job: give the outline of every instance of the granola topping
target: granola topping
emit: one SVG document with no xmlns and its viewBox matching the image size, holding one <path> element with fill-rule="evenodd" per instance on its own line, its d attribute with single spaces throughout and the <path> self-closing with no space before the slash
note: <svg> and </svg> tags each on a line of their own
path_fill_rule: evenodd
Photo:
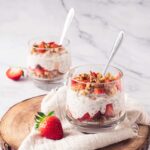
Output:
<svg viewBox="0 0 150 150">
<path fill-rule="evenodd" d="M 45 42 L 43 41 L 39 43 L 34 43 L 32 46 L 30 53 L 28 57 L 28 68 L 29 74 L 32 78 L 41 79 L 46 79 L 51 80 L 62 79 L 64 74 L 69 70 L 71 62 L 70 55 L 68 51 L 61 45 L 60 45 L 55 42 Z"/>
<path fill-rule="evenodd" d="M 112 96 L 116 94 L 118 90 L 121 90 L 121 86 L 119 78 L 120 75 L 115 76 L 110 73 L 107 73 L 104 77 L 101 73 L 97 72 L 94 72 L 90 71 L 90 73 L 83 73 L 76 76 L 72 78 L 71 82 L 71 86 L 72 90 L 77 92 L 81 94 L 82 95 L 87 95 L 91 96 L 91 94 L 96 95 L 102 95 L 106 94 L 107 95 Z"/>
<path fill-rule="evenodd" d="M 32 47 L 31 54 L 39 55 L 40 54 L 50 55 L 57 54 L 61 54 L 66 52 L 65 48 L 61 45 L 57 44 L 58 43 L 52 42 L 47 43 L 43 41 L 40 43 L 34 43 Z"/>
</svg>

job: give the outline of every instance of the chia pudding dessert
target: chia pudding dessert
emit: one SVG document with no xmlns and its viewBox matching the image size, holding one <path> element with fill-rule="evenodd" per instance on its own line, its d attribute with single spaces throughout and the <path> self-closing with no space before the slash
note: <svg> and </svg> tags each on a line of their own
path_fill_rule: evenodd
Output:
<svg viewBox="0 0 150 150">
<path fill-rule="evenodd" d="M 124 91 L 123 92 L 122 78 L 123 74 L 122 73 L 119 69 L 112 67 L 111 66 L 109 70 L 113 72 L 108 72 L 104 75 L 101 74 L 102 69 L 101 65 L 96 65 L 92 66 L 84 65 L 86 66 L 77 67 L 71 70 L 68 79 L 68 83 L 66 109 L 66 115 L 68 120 L 73 124 L 83 129 L 84 128 L 95 128 L 95 129 L 111 127 L 111 126 L 115 125 L 121 121 L 125 116 Z M 95 70 L 91 70 L 94 69 L 95 67 Z"/>
</svg>

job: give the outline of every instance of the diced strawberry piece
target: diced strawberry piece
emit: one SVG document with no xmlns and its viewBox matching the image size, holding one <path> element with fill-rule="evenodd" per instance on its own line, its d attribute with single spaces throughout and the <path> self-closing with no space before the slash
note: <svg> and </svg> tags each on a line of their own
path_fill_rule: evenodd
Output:
<svg viewBox="0 0 150 150">
<path fill-rule="evenodd" d="M 80 118 L 77 119 L 80 121 L 87 121 L 91 120 L 90 114 L 88 112 L 86 113 Z"/>
<path fill-rule="evenodd" d="M 112 104 L 107 104 L 106 107 L 105 116 L 108 117 L 113 117 L 114 116 L 114 112 Z"/>
<path fill-rule="evenodd" d="M 45 44 L 47 44 L 43 41 L 39 44 L 38 48 L 45 48 Z"/>
<path fill-rule="evenodd" d="M 91 75 L 95 77 L 97 77 L 97 73 L 90 71 Z"/>
<path fill-rule="evenodd" d="M 52 45 L 56 43 L 54 42 L 49 42 L 50 43 L 48 43 L 50 47 Z"/>
<path fill-rule="evenodd" d="M 79 83 L 78 86 L 80 90 L 81 90 L 85 89 L 86 85 L 87 84 L 82 83 Z"/>
<path fill-rule="evenodd" d="M 104 89 L 96 88 L 94 88 L 94 94 L 99 95 L 100 94 L 104 94 L 105 93 Z"/>
<path fill-rule="evenodd" d="M 81 90 L 85 89 L 86 85 L 85 83 L 78 83 L 77 81 L 73 80 L 71 80 L 71 85 L 72 87 L 76 87 L 76 88 Z"/>
<path fill-rule="evenodd" d="M 46 51 L 46 49 L 44 48 L 38 48 L 35 50 L 39 53 L 45 53 Z"/>
<path fill-rule="evenodd" d="M 43 53 L 47 50 L 45 50 L 45 44 L 46 44 L 43 40 L 38 46 L 38 48 L 37 46 L 35 50 L 39 53 Z"/>
<path fill-rule="evenodd" d="M 88 79 L 84 79 L 82 82 L 86 83 L 90 81 Z"/>
<path fill-rule="evenodd" d="M 109 83 L 111 81 L 109 79 L 105 79 L 105 83 Z"/>
<path fill-rule="evenodd" d="M 50 48 L 56 48 L 60 46 L 54 42 L 50 42 L 49 45 Z"/>
<path fill-rule="evenodd" d="M 71 86 L 76 86 L 77 82 L 75 80 L 71 80 Z"/>
<path fill-rule="evenodd" d="M 37 76 L 45 75 L 44 74 L 44 70 L 35 69 L 34 71 Z"/>
<path fill-rule="evenodd" d="M 78 83 L 76 81 L 72 80 L 71 83 L 71 88 L 76 91 L 76 90 L 80 89 L 78 87 Z"/>
<path fill-rule="evenodd" d="M 97 120 L 101 118 L 101 112 L 99 110 L 92 118 L 93 120 Z"/>
<path fill-rule="evenodd" d="M 43 75 L 45 71 L 40 65 L 36 65 L 38 66 L 34 69 L 34 71 L 37 76 L 42 75 Z"/>
<path fill-rule="evenodd" d="M 20 76 L 24 76 L 24 71 L 22 69 L 18 68 L 9 68 L 6 72 L 7 77 L 13 80 L 18 80 L 22 77 Z"/>
</svg>

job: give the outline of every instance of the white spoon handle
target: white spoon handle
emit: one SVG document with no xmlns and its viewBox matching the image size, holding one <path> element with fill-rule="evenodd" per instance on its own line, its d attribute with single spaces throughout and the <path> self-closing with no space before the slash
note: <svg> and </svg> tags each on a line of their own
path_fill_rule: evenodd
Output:
<svg viewBox="0 0 150 150">
<path fill-rule="evenodd" d="M 63 29 L 63 30 L 60 40 L 59 44 L 61 45 L 62 44 L 67 31 L 73 19 L 74 15 L 74 8 L 71 8 L 69 11 L 68 15 L 67 15 Z"/>
<path fill-rule="evenodd" d="M 103 75 L 105 75 L 107 71 L 109 65 L 117 52 L 121 44 L 123 39 L 124 33 L 123 31 L 120 31 L 119 35 L 118 35 L 116 40 L 114 44 L 110 55 L 107 63 L 105 66 L 103 73 Z"/>
</svg>

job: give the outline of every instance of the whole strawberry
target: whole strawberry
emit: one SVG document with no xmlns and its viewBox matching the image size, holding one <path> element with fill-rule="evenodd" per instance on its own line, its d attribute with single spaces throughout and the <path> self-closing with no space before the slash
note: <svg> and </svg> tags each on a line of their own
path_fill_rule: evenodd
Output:
<svg viewBox="0 0 150 150">
<path fill-rule="evenodd" d="M 61 123 L 59 119 L 60 118 L 58 118 L 54 115 L 54 111 L 51 112 L 47 115 L 43 114 L 45 113 L 39 112 L 37 113 L 39 114 L 35 116 L 35 122 L 36 120 L 35 127 L 35 128 L 39 130 L 41 136 L 44 137 L 48 138 L 49 139 L 58 140 L 63 138 L 63 131 Z"/>
</svg>

